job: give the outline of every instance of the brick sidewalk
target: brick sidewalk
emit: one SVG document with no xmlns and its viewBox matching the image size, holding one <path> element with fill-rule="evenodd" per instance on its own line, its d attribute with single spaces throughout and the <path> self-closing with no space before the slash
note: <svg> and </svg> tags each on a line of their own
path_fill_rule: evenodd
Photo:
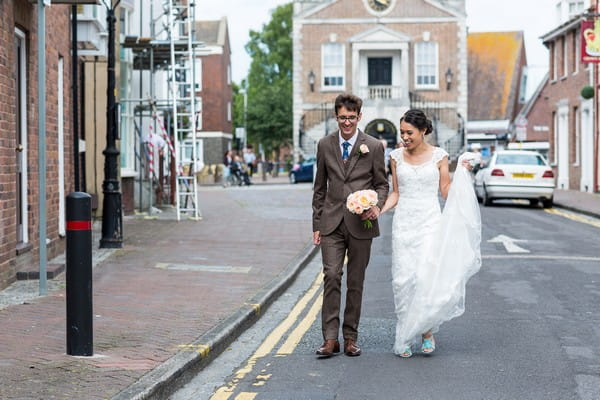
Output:
<svg viewBox="0 0 600 400">
<path fill-rule="evenodd" d="M 58 279 L 58 288 L 25 304 L 11 306 L 0 310 L 0 399 L 106 399 L 114 396 L 136 382 L 144 375 L 178 355 L 206 351 L 194 344 L 196 340 L 240 310 L 257 307 L 246 303 L 276 280 L 289 264 L 304 250 L 311 236 L 311 191 L 308 185 L 266 185 L 255 188 L 200 188 L 200 198 L 203 220 L 198 222 L 126 218 L 124 224 L 125 246 L 94 269 L 94 358 L 76 358 L 65 355 L 65 286 L 60 284 L 63 274 Z M 233 267 L 233 272 L 224 272 Z"/>
</svg>

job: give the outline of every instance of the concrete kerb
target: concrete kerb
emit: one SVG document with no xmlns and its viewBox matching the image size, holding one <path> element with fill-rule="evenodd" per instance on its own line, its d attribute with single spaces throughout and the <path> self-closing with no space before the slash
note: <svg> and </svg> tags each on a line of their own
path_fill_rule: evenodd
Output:
<svg viewBox="0 0 600 400">
<path fill-rule="evenodd" d="M 564 209 L 570 211 L 575 212 L 586 215 L 590 217 L 596 218 L 600 219 L 600 213 L 598 213 L 580 208 L 566 205 L 561 203 L 556 203 L 555 201 L 554 206 L 554 207 Z"/>
<path fill-rule="evenodd" d="M 310 242 L 290 261 L 282 272 L 246 302 L 246 305 L 238 310 L 221 323 L 214 327 L 189 345 L 185 351 L 181 351 L 145 375 L 137 381 L 113 397 L 112 400 L 133 400 L 164 399 L 187 383 L 201 370 L 205 367 L 221 353 L 239 336 L 259 319 L 264 311 L 290 286 L 300 272 L 309 262 L 319 249 Z"/>
</svg>

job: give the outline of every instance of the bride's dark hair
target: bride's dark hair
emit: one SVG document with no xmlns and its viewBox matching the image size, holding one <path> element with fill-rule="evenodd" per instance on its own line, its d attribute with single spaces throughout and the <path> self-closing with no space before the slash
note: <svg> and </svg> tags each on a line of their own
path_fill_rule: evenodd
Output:
<svg viewBox="0 0 600 400">
<path fill-rule="evenodd" d="M 405 122 L 410 124 L 414 126 L 421 131 L 424 131 L 424 135 L 430 134 L 433 130 L 432 122 L 428 119 L 426 115 L 422 110 L 416 109 L 409 109 L 403 116 L 400 120 L 400 122 Z"/>
</svg>

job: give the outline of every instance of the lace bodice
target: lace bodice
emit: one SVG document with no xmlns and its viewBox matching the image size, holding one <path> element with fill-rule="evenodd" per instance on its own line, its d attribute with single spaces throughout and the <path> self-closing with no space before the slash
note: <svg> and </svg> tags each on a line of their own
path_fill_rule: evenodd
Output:
<svg viewBox="0 0 600 400">
<path fill-rule="evenodd" d="M 438 200 L 439 176 L 439 171 L 437 163 L 449 154 L 439 147 L 435 147 L 431 159 L 428 161 L 419 165 L 410 164 L 404 161 L 404 149 L 400 148 L 391 152 L 390 156 L 396 163 L 396 170 L 398 181 L 400 197 L 401 201 L 408 200 Z"/>
</svg>

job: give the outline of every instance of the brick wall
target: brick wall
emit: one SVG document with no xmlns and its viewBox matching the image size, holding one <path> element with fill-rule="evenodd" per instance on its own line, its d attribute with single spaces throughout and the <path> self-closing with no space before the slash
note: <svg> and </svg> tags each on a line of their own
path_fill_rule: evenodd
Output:
<svg viewBox="0 0 600 400">
<path fill-rule="evenodd" d="M 551 69 L 549 83 L 541 93 L 540 107 L 545 114 L 545 124 L 550 127 L 548 134 L 548 139 L 550 146 L 548 157 L 550 162 L 557 159 L 555 152 L 556 127 L 553 121 L 553 113 L 558 113 L 559 103 L 566 103 L 568 108 L 569 176 L 569 185 L 568 189 L 579 190 L 581 177 L 581 165 L 576 165 L 576 132 L 575 128 L 576 114 L 581 112 L 583 99 L 580 94 L 582 88 L 589 84 L 590 75 L 587 65 L 580 62 L 577 58 L 578 54 L 575 47 L 574 35 L 579 35 L 579 30 L 572 30 L 556 38 L 549 46 L 555 50 L 550 52 L 550 65 L 557 67 L 556 79 L 552 79 L 553 75 Z M 562 45 L 566 45 L 566 55 L 567 59 L 565 64 L 565 52 Z M 551 58 L 556 56 L 556 62 Z M 554 172 L 557 173 L 557 167 Z M 542 113 L 541 110 L 536 112 Z"/>
<path fill-rule="evenodd" d="M 202 131 L 231 133 L 233 132 L 232 123 L 232 118 L 228 118 L 228 104 L 232 104 L 232 87 L 228 80 L 227 71 L 230 64 L 230 52 L 228 43 L 223 50 L 223 54 L 215 54 L 202 57 Z"/>
<path fill-rule="evenodd" d="M 27 232 L 31 246 L 28 252 L 19 256 L 30 258 L 36 265 L 38 261 L 39 214 L 38 171 L 38 124 L 37 89 L 38 85 L 37 34 L 37 18 L 36 5 L 24 0 L 2 0 L 0 4 L 0 13 L 2 20 L 0 27 L 0 118 L 0 240 L 0 289 L 13 282 L 17 263 L 17 236 L 16 219 L 17 209 L 16 186 L 16 94 L 16 79 L 15 26 L 26 33 L 26 69 L 27 89 L 26 100 L 27 122 L 27 148 L 26 152 L 28 178 L 27 182 L 28 220 Z M 62 56 L 64 60 L 64 79 L 63 83 L 64 103 L 64 134 L 65 194 L 72 191 L 72 182 L 71 119 L 70 40 L 64 40 L 70 37 L 70 8 L 65 5 L 54 5 L 46 9 L 46 148 L 46 178 L 47 236 L 50 240 L 48 255 L 50 259 L 64 249 L 64 241 L 58 235 L 59 202 L 58 179 L 58 87 L 58 59 Z"/>
</svg>

